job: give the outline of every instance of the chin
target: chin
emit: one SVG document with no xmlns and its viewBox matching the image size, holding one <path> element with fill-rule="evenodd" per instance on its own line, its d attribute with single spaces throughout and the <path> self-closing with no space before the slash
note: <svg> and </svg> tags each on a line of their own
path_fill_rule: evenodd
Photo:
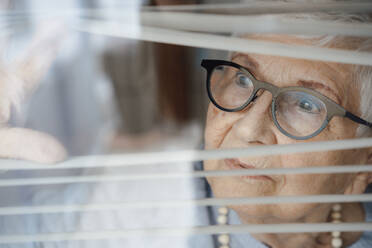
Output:
<svg viewBox="0 0 372 248">
<path fill-rule="evenodd" d="M 303 218 L 309 213 L 313 211 L 317 211 L 326 206 L 313 203 L 309 204 L 286 204 L 272 205 L 268 204 L 256 205 L 241 205 L 229 206 L 229 208 L 235 211 L 238 215 L 242 223 L 252 224 L 269 223 L 298 223 L 304 222 Z"/>
<path fill-rule="evenodd" d="M 244 224 L 260 224 L 268 222 L 272 215 L 272 213 L 270 205 L 236 205 L 232 206 L 227 206 L 232 210 L 233 210 L 238 214 L 240 221 Z"/>
<path fill-rule="evenodd" d="M 276 195 L 276 182 L 273 180 L 264 176 L 235 176 L 233 177 L 215 177 L 207 178 L 208 183 L 211 185 L 212 190 L 215 197 L 223 198 L 246 197 L 252 197 L 269 196 Z M 205 163 L 205 169 L 208 170 L 228 170 L 222 166 L 223 162 L 219 161 L 209 161 Z"/>
<path fill-rule="evenodd" d="M 275 189 L 275 185 L 265 180 L 250 179 L 238 177 L 216 177 L 214 178 L 209 178 L 207 179 L 212 189 L 214 196 L 218 198 L 241 198 L 252 197 L 271 196 L 276 195 Z"/>
</svg>

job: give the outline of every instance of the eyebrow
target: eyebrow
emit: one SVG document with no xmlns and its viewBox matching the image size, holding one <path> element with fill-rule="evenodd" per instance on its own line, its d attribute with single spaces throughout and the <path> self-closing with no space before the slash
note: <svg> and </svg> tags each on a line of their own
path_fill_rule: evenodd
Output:
<svg viewBox="0 0 372 248">
<path fill-rule="evenodd" d="M 248 65 L 248 67 L 254 69 L 258 69 L 259 67 L 259 63 L 254 59 L 250 56 L 246 54 L 240 53 L 232 53 L 231 61 L 232 60 L 233 60 L 237 58 L 242 57 L 245 61 L 245 65 Z"/>
<path fill-rule="evenodd" d="M 306 80 L 300 80 L 296 83 L 304 87 L 315 89 L 323 89 L 327 91 L 333 95 L 337 100 L 337 103 L 340 104 L 341 104 L 341 99 L 337 93 L 331 88 L 319 82 Z"/>
<path fill-rule="evenodd" d="M 338 94 L 331 88 L 322 83 L 310 80 L 300 80 L 296 83 L 299 85 L 307 88 L 318 89 L 322 89 L 327 91 L 334 96 L 337 101 L 337 102 L 340 106 L 342 102 Z M 253 58 L 247 54 L 234 52 L 232 55 L 231 60 L 233 60 L 240 57 L 244 58 L 245 62 L 248 66 L 249 67 L 255 69 L 255 70 L 259 68 L 259 63 Z"/>
</svg>

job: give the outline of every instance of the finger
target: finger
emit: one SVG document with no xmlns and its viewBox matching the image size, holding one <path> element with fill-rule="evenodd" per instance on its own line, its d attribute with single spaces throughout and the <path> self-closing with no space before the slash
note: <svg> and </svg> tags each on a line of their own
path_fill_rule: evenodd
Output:
<svg viewBox="0 0 372 248">
<path fill-rule="evenodd" d="M 29 94 L 36 88 L 56 57 L 58 51 L 64 36 L 66 35 L 66 27 L 60 22 L 55 21 L 47 24 L 43 24 L 39 29 L 34 36 L 33 40 L 30 45 L 27 49 L 26 53 L 20 58 L 18 60 L 15 67 L 16 74 L 20 79 L 23 83 L 24 93 Z"/>
<path fill-rule="evenodd" d="M 30 94 L 38 85 L 42 77 L 47 71 L 55 57 L 61 41 L 61 37 L 65 32 L 65 30 L 61 24 L 54 23 L 40 29 L 35 36 L 33 41 L 29 47 L 27 52 L 14 64 L 6 65 L 0 62 L 0 125 L 8 122 L 11 114 L 11 107 L 13 106 L 16 111 L 20 111 L 20 105 L 25 95 Z"/>
<path fill-rule="evenodd" d="M 8 122 L 11 114 L 11 107 L 13 106 L 16 111 L 20 109 L 21 100 L 23 99 L 23 82 L 12 73 L 10 69 L 5 66 L 4 64 L 0 63 L 0 125 Z"/>
<path fill-rule="evenodd" d="M 7 123 L 10 117 L 10 112 L 11 110 L 10 103 L 9 99 L 2 97 L 0 93 L 0 124 L 4 124 Z M 0 91 L 2 90 L 1 87 L 2 88 L 0 84 Z"/>
<path fill-rule="evenodd" d="M 67 155 L 65 148 L 53 137 L 47 134 L 40 132 L 28 129 L 18 128 L 4 128 L 0 130 L 0 157 L 3 158 L 16 159 L 29 160 L 35 162 L 44 163 L 48 164 L 51 163 L 55 163 L 61 161 L 65 159 Z"/>
</svg>

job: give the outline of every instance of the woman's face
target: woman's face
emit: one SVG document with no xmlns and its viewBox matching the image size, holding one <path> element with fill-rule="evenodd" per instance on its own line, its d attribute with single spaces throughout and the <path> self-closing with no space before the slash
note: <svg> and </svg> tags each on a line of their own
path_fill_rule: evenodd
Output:
<svg viewBox="0 0 372 248">
<path fill-rule="evenodd" d="M 330 140 L 350 139 L 355 137 L 357 125 L 346 118 L 334 117 L 326 128 L 318 135 L 306 141 L 300 141 L 289 138 L 280 132 L 275 125 L 271 116 L 271 106 L 272 96 L 269 91 L 259 92 L 259 97 L 245 109 L 239 112 L 223 112 L 210 103 L 208 111 L 205 134 L 205 144 L 207 149 L 246 148 L 251 146 L 279 144 L 291 144 L 299 142 L 306 142 Z M 232 61 L 249 69 L 258 80 L 265 81 L 280 87 L 293 86 L 301 86 L 311 88 L 323 94 L 353 113 L 358 114 L 358 90 L 351 85 L 351 71 L 352 67 L 348 65 L 264 55 L 235 53 L 232 56 Z M 249 176 L 208 178 L 215 197 L 283 196 L 294 195 L 337 194 L 347 193 L 356 175 L 346 174 L 330 174 L 308 175 L 284 175 L 248 177 Z M 308 153 L 229 159 L 221 160 L 205 161 L 205 170 L 223 170 L 251 168 L 292 168 L 362 163 L 365 157 L 360 150 L 349 150 L 345 151 L 329 151 L 314 153 Z M 245 222 L 293 221 L 305 218 L 323 206 L 312 204 L 247 205 L 243 206 L 231 206 Z M 283 36 L 250 36 L 256 39 L 274 41 L 293 44 L 307 45 L 309 42 L 305 40 Z"/>
</svg>

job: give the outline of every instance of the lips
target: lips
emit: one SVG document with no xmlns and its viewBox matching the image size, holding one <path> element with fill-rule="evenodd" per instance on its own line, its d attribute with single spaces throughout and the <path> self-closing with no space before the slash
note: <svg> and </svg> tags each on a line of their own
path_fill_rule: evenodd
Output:
<svg viewBox="0 0 372 248">
<path fill-rule="evenodd" d="M 229 168 L 234 170 L 239 169 L 254 169 L 257 168 L 252 165 L 248 164 L 242 162 L 237 159 L 225 159 L 224 162 L 227 166 Z M 240 177 L 246 179 L 265 180 L 269 180 L 273 181 L 274 180 L 270 177 L 265 175 L 259 175 L 251 176 L 245 175 Z"/>
</svg>

